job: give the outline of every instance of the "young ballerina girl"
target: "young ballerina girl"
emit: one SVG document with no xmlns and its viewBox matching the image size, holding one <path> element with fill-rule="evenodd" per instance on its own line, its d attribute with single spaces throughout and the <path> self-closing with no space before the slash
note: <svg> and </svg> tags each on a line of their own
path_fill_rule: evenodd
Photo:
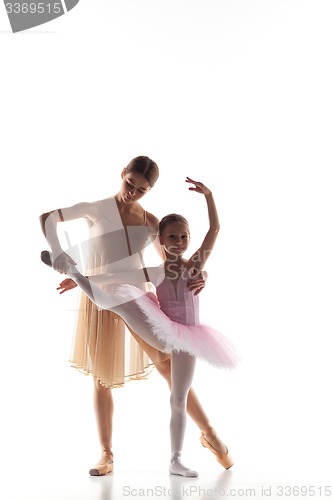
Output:
<svg viewBox="0 0 333 500">
<path fill-rule="evenodd" d="M 219 332 L 199 322 L 199 298 L 187 288 L 187 282 L 201 271 L 214 246 L 220 227 L 215 203 L 211 191 L 201 183 L 187 177 L 186 182 L 194 184 L 189 189 L 204 195 L 207 203 L 209 220 L 209 229 L 199 249 L 187 261 L 182 257 L 189 245 L 190 236 L 188 223 L 184 217 L 174 214 L 164 217 L 159 223 L 159 240 L 165 252 L 165 261 L 162 266 L 127 272 L 85 277 L 72 265 L 67 273 L 99 307 L 116 312 L 144 341 L 166 353 L 171 353 L 171 418 L 170 422 L 171 448 L 170 473 L 188 477 L 196 477 L 198 473 L 184 466 L 181 461 L 181 453 L 183 445 L 186 422 L 186 400 L 193 379 L 196 357 L 201 358 L 218 367 L 233 368 L 237 362 L 237 355 L 230 340 Z M 150 281 L 155 285 L 158 303 L 153 293 L 146 293 L 141 289 L 132 285 Z M 227 449 L 223 456 L 223 464 L 226 469 L 234 465 Z M 103 285 L 127 283 L 132 284 L 119 286 L 114 293 L 104 290 Z M 204 446 L 209 445 L 203 436 L 200 440 Z"/>
</svg>

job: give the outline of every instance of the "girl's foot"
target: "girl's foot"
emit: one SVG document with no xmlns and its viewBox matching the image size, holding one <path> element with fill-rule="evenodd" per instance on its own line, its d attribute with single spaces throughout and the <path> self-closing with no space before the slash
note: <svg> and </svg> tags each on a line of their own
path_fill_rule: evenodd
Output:
<svg viewBox="0 0 333 500">
<path fill-rule="evenodd" d="M 199 475 L 198 472 L 192 470 L 186 467 L 180 462 L 179 458 L 175 458 L 177 459 L 172 460 L 170 464 L 169 471 L 171 475 L 178 475 L 186 477 L 196 477 Z"/>
<path fill-rule="evenodd" d="M 97 464 L 91 469 L 89 470 L 89 474 L 92 476 L 101 476 L 106 475 L 112 472 L 113 470 L 113 456 L 112 451 L 107 451 L 109 452 L 104 451 L 101 458 Z"/>
<path fill-rule="evenodd" d="M 225 469 L 229 469 L 233 465 L 233 461 L 230 455 L 226 446 L 218 437 L 214 429 L 212 427 L 207 431 L 203 431 L 201 435 L 200 439 L 202 446 L 209 449 L 215 456 L 218 461 Z"/>
</svg>

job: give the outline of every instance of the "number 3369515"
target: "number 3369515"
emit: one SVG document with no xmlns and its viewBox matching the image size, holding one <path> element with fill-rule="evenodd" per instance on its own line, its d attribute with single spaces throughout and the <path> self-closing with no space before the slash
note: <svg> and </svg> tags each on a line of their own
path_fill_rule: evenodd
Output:
<svg viewBox="0 0 333 500">
<path fill-rule="evenodd" d="M 16 2 L 17 3 L 6 3 L 6 9 L 8 14 L 14 13 L 19 14 L 24 14 L 26 13 L 35 14 L 52 13 L 57 14 L 61 13 L 61 2 L 52 4 L 43 2 L 35 3 L 25 3 L 21 4 Z"/>
</svg>

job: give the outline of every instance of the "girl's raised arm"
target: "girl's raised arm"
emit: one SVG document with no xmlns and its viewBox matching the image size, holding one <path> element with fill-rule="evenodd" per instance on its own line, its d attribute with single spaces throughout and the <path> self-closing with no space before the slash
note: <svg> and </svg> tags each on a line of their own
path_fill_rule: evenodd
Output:
<svg viewBox="0 0 333 500">
<path fill-rule="evenodd" d="M 200 247 L 191 257 L 188 262 L 188 267 L 195 272 L 200 272 L 203 268 L 215 244 L 220 227 L 219 219 L 215 203 L 212 192 L 203 184 L 187 177 L 185 181 L 194 184 L 194 187 L 190 187 L 189 190 L 198 192 L 204 195 L 207 203 L 209 222 L 209 229 Z"/>
</svg>

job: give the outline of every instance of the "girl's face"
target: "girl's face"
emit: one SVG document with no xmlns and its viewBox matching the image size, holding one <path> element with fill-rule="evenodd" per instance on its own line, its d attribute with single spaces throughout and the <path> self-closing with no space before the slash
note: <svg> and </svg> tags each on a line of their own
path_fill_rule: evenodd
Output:
<svg viewBox="0 0 333 500">
<path fill-rule="evenodd" d="M 122 201 L 127 204 L 130 204 L 137 201 L 141 198 L 149 191 L 151 187 L 149 183 L 145 177 L 141 174 L 137 172 L 130 172 L 126 174 L 124 170 L 121 175 L 122 179 L 120 190 Z"/>
<path fill-rule="evenodd" d="M 160 242 L 163 247 L 168 254 L 179 257 L 185 252 L 189 245 L 190 239 L 189 229 L 188 225 L 182 222 L 172 222 L 165 227 L 160 237 Z"/>
</svg>

